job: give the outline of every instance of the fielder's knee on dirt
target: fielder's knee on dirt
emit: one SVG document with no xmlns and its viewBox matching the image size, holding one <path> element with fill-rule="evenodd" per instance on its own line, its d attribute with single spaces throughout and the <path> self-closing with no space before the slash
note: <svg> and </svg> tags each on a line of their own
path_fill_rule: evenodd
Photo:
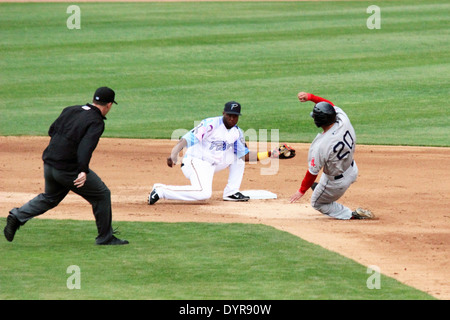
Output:
<svg viewBox="0 0 450 320">
<path fill-rule="evenodd" d="M 160 198 L 171 200 L 195 201 L 202 200 L 206 200 L 212 197 L 212 189 L 196 189 L 191 186 L 186 186 L 182 187 L 178 186 L 166 186 L 157 189 L 157 192 Z"/>
<path fill-rule="evenodd" d="M 198 192 L 197 196 L 197 200 L 206 200 L 211 198 L 212 194 L 212 190 L 204 190 L 200 192 Z"/>
</svg>

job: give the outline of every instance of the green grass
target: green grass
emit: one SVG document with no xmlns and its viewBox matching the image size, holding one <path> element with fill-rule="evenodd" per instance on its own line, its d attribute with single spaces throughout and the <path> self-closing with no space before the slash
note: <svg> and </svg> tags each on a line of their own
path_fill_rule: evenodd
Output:
<svg viewBox="0 0 450 320">
<path fill-rule="evenodd" d="M 93 244 L 96 230 L 94 221 L 81 221 L 34 219 L 22 227 L 17 233 L 13 242 L 0 241 L 0 299 L 57 299 L 111 299 L 214 300 L 231 299 L 244 300 L 355 299 L 359 300 L 414 299 L 434 299 L 429 295 L 400 283 L 382 274 L 379 289 L 368 289 L 366 283 L 369 275 L 366 268 L 350 260 L 289 234 L 264 225 L 240 224 L 115 222 L 123 232 L 120 236 L 131 241 L 128 246 L 104 247 Z M 74 273 L 67 273 L 67 268 L 73 265 L 80 267 L 80 289 L 67 289 L 67 279 Z M 0 221 L 2 228 L 5 222 L 3 217 Z"/>
<path fill-rule="evenodd" d="M 350 115 L 361 144 L 383 144 L 449 146 L 449 110 L 445 105 L 449 95 L 450 49 L 448 17 L 450 13 L 450 5 L 444 0 L 422 1 L 376 1 L 381 10 L 381 30 L 368 30 L 366 8 L 374 3 L 361 1 L 350 2 L 128 3 L 81 3 L 81 30 L 66 29 L 68 3 L 0 3 L 0 66 L 2 73 L 0 80 L 0 135 L 46 135 L 49 126 L 64 106 L 84 103 L 90 100 L 96 87 L 106 85 L 116 89 L 119 105 L 109 114 L 104 137 L 170 138 L 175 129 L 191 129 L 196 120 L 220 114 L 224 103 L 232 99 L 241 102 L 244 111 L 239 123 L 243 129 L 280 129 L 280 140 L 292 142 L 310 142 L 318 132 L 309 116 L 312 103 L 300 104 L 295 96 L 299 90 L 312 92 L 330 99 Z"/>
</svg>

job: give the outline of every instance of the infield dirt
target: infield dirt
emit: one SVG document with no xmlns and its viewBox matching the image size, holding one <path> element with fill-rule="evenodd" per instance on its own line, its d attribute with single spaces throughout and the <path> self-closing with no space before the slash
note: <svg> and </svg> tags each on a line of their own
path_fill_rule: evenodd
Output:
<svg viewBox="0 0 450 320">
<path fill-rule="evenodd" d="M 288 199 L 298 189 L 307 167 L 308 144 L 292 144 L 297 151 L 296 158 L 279 162 L 279 169 L 276 175 L 261 175 L 261 169 L 270 167 L 259 163 L 247 165 L 241 190 L 264 189 L 276 193 L 279 198 L 271 200 L 251 200 L 246 203 L 230 203 L 222 200 L 222 193 L 229 172 L 225 170 L 215 175 L 213 186 L 213 195 L 210 200 L 189 203 L 185 202 L 162 200 L 152 206 L 148 205 L 146 199 L 154 183 L 182 185 L 188 184 L 178 165 L 170 169 L 166 164 L 166 159 L 176 142 L 168 140 L 120 139 L 102 138 L 92 158 L 91 168 L 100 175 L 112 192 L 113 210 L 113 223 L 119 221 L 210 222 L 229 223 L 233 222 L 263 224 L 269 225 L 336 252 L 367 266 L 374 265 L 379 267 L 382 273 L 426 292 L 440 299 L 450 299 L 450 213 L 449 209 L 450 179 L 450 148 L 444 148 L 369 146 L 359 145 L 355 154 L 355 160 L 359 168 L 358 180 L 339 201 L 353 209 L 359 206 L 372 210 L 378 219 L 367 221 L 340 221 L 329 218 L 312 209 L 309 202 L 311 192 L 307 193 L 298 203 L 291 204 Z M 43 191 L 44 185 L 41 155 L 49 141 L 49 137 L 0 137 L 0 216 L 5 218 L 11 208 L 21 205 Z M 92 210 L 87 202 L 70 192 L 63 203 L 38 218 L 93 220 Z M 124 237 L 133 230 L 121 230 Z"/>
</svg>

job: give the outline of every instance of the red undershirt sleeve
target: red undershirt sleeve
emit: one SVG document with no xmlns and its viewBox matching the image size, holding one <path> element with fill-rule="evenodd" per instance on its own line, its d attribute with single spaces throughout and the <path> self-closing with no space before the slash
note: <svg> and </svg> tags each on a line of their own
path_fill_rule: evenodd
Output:
<svg viewBox="0 0 450 320">
<path fill-rule="evenodd" d="M 316 180 L 317 176 L 310 173 L 308 169 L 303 180 L 300 187 L 299 191 L 301 194 L 305 194 L 307 190 L 311 187 L 315 180 Z"/>
<path fill-rule="evenodd" d="M 323 102 L 327 102 L 334 106 L 334 104 L 330 101 L 321 97 L 313 95 L 314 94 L 308 93 L 308 97 L 307 97 L 309 101 L 311 101 L 315 103 Z"/>
<path fill-rule="evenodd" d="M 303 180 L 300 187 L 299 191 L 301 194 L 305 194 L 308 189 L 312 186 L 318 175 L 314 175 L 309 172 L 309 170 L 308 169 Z M 334 104 L 330 101 L 321 97 L 308 93 L 306 98 L 310 101 L 315 102 L 313 103 L 325 102 L 329 103 L 334 106 Z"/>
</svg>

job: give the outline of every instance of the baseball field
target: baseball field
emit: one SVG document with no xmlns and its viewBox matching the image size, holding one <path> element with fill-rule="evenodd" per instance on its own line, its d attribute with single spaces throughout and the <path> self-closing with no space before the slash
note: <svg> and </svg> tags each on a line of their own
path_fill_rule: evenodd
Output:
<svg viewBox="0 0 450 320">
<path fill-rule="evenodd" d="M 0 238 L 0 300 L 94 299 L 209 300 L 450 300 L 450 218 L 449 207 L 450 181 L 449 78 L 450 70 L 449 1 L 404 1 L 284 1 L 51 2 L 0 2 L 0 228 L 4 227 L 9 209 L 21 205 L 44 190 L 41 154 L 48 142 L 47 129 L 65 106 L 88 103 L 97 87 L 105 85 L 115 89 L 117 105 L 109 112 L 105 131 L 90 164 L 112 191 L 113 225 L 130 244 L 119 247 L 95 247 L 96 228 L 89 204 L 72 193 L 56 208 L 22 226 L 11 243 Z M 247 164 L 241 190 L 262 189 L 277 193 L 277 199 L 232 203 L 221 201 L 228 172 L 215 175 L 211 200 L 190 203 L 164 200 L 150 207 L 145 200 L 154 183 L 188 184 L 179 167 L 170 168 L 164 163 L 178 137 L 204 118 L 220 115 L 225 101 L 238 100 L 243 106 L 239 124 L 253 147 L 270 149 L 277 141 L 290 143 L 297 151 L 297 157 L 279 162 L 269 175 L 270 163 Z M 298 189 L 306 169 L 309 144 L 319 132 L 309 116 L 313 103 L 300 103 L 296 96 L 299 91 L 311 92 L 331 100 L 347 112 L 356 130 L 358 144 L 355 159 L 359 169 L 358 179 L 340 201 L 351 208 L 364 207 L 373 211 L 377 219 L 369 221 L 339 221 L 320 214 L 311 207 L 308 192 L 299 203 L 289 204 L 289 197 Z"/>
</svg>

